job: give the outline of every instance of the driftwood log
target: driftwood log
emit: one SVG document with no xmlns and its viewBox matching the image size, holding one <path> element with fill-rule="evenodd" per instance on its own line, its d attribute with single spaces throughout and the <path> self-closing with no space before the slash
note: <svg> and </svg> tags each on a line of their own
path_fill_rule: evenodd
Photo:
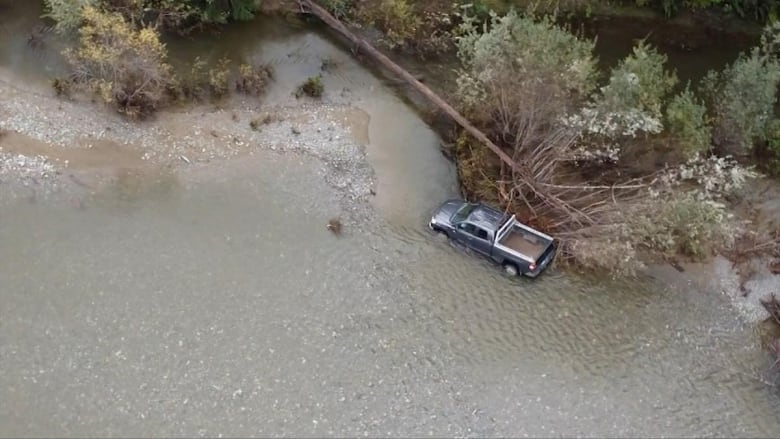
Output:
<svg viewBox="0 0 780 439">
<path fill-rule="evenodd" d="M 310 0 L 299 0 L 299 4 L 303 13 L 309 13 L 317 17 L 324 23 L 350 41 L 353 45 L 382 66 L 400 77 L 442 111 L 449 116 L 474 138 L 485 145 L 512 169 L 519 171 L 520 167 L 508 154 L 492 141 L 480 130 L 454 108 L 418 79 L 375 48 L 364 39 L 351 32 L 343 23 L 318 4 Z"/>
<path fill-rule="evenodd" d="M 780 301 L 776 295 L 777 294 L 771 294 L 769 298 L 760 300 L 761 303 L 770 315 L 770 319 L 774 321 L 776 324 L 780 325 Z M 769 343 L 769 348 L 775 358 L 772 367 L 780 373 L 780 338 L 776 338 Z"/>
<path fill-rule="evenodd" d="M 769 298 L 760 300 L 761 303 L 770 315 L 770 318 L 776 322 L 776 323 L 780 324 L 780 301 L 775 294 L 771 294 Z"/>
</svg>

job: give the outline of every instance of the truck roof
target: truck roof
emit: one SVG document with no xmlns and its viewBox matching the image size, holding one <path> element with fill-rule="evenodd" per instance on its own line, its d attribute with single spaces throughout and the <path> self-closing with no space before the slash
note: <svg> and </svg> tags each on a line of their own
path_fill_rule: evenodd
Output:
<svg viewBox="0 0 780 439">
<path fill-rule="evenodd" d="M 495 232 L 509 217 L 509 215 L 483 205 L 477 205 L 468 216 L 467 220 L 482 228 Z"/>
</svg>

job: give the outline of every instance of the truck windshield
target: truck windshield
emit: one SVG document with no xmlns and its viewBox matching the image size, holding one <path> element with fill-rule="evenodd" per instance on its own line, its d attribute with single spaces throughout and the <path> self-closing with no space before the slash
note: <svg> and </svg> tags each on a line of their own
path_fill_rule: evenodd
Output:
<svg viewBox="0 0 780 439">
<path fill-rule="evenodd" d="M 453 216 L 451 220 L 452 224 L 456 224 L 461 222 L 465 220 L 469 215 L 476 207 L 476 205 L 468 203 L 465 203 Z"/>
</svg>

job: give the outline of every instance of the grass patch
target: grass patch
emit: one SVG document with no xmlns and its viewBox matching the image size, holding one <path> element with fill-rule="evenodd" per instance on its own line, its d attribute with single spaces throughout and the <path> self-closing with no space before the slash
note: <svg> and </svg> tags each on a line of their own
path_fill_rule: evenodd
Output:
<svg viewBox="0 0 780 439">
<path fill-rule="evenodd" d="M 258 65 L 242 64 L 239 68 L 238 77 L 235 83 L 235 87 L 238 92 L 256 96 L 263 93 L 273 78 L 273 69 L 271 65 L 267 64 Z"/>
<path fill-rule="evenodd" d="M 316 98 L 320 98 L 324 91 L 324 87 L 321 74 L 320 75 L 310 77 L 299 86 L 295 94 L 298 98 L 305 95 L 311 97 Z"/>
<path fill-rule="evenodd" d="M 230 60 L 227 58 L 223 58 L 218 61 L 216 66 L 209 70 L 208 76 L 210 89 L 212 94 L 215 98 L 221 98 L 226 96 L 229 92 L 230 66 Z"/>
<path fill-rule="evenodd" d="M 69 79 L 55 78 L 50 82 L 55 92 L 56 96 L 61 97 L 69 97 L 71 93 L 72 87 L 72 83 Z"/>
</svg>

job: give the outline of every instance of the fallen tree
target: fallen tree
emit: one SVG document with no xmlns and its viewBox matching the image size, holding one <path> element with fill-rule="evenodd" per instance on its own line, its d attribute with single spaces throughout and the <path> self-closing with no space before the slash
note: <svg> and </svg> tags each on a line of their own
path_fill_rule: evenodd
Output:
<svg viewBox="0 0 780 439">
<path fill-rule="evenodd" d="M 607 86 L 597 89 L 597 74 L 592 42 L 581 40 L 548 20 L 514 14 L 493 18 L 487 30 L 466 20 L 458 42 L 464 68 L 459 77 L 458 110 L 312 0 L 299 0 L 301 11 L 315 16 L 348 40 L 356 50 L 401 78 L 462 128 L 458 157 L 462 184 L 472 176 L 481 187 L 466 189 L 468 194 L 512 210 L 524 221 L 557 236 L 563 257 L 587 269 L 607 269 L 619 274 L 631 274 L 642 265 L 637 254 L 642 249 L 662 258 L 681 253 L 698 257 L 707 256 L 717 244 L 729 245 L 737 232 L 719 199 L 751 176 L 734 162 L 714 157 L 702 158 L 695 154 L 689 163 L 673 162 L 668 166 L 644 171 L 634 165 L 643 161 L 635 155 L 648 145 L 653 146 L 655 135 L 668 144 L 674 134 L 663 133 L 663 100 L 677 80 L 662 67 L 665 58 L 643 44 L 614 71 Z M 673 114 L 676 127 L 684 126 L 687 138 L 708 134 L 701 107 L 689 97 L 680 101 Z M 680 109 L 692 108 L 697 119 L 688 123 Z M 473 166 L 473 175 L 465 176 L 468 166 Z"/>
<path fill-rule="evenodd" d="M 324 8 L 310 0 L 300 0 L 301 12 L 313 14 L 352 43 L 356 49 L 366 54 L 385 68 L 399 76 L 440 110 L 449 116 L 468 134 L 495 154 L 513 175 L 512 181 L 521 183 L 528 190 L 511 190 L 511 194 L 521 194 L 525 203 L 537 217 L 544 214 L 539 210 L 545 208 L 566 211 L 580 226 L 589 226 L 597 224 L 593 216 L 603 208 L 605 194 L 608 201 L 618 191 L 635 191 L 648 185 L 637 179 L 624 184 L 563 186 L 553 183 L 556 161 L 555 154 L 549 153 L 554 149 L 566 149 L 574 140 L 577 135 L 573 130 L 561 129 L 545 139 L 534 139 L 529 136 L 523 138 L 524 146 L 530 147 L 533 142 L 539 140 L 543 143 L 534 146 L 532 153 L 527 155 L 522 154 L 516 149 L 514 158 L 493 141 L 462 114 L 414 76 L 387 57 L 365 40 L 352 32 L 339 20 L 332 15 Z M 532 104 L 527 102 L 525 106 L 539 113 L 538 109 L 543 107 L 548 98 L 541 93 L 537 93 Z M 579 192 L 579 201 L 591 204 L 584 206 L 577 206 L 568 201 L 574 192 Z M 525 194 L 529 192 L 535 196 L 542 202 L 535 208 Z M 516 127 L 517 130 L 533 131 L 535 126 Z M 535 118 L 533 122 L 542 123 L 546 122 Z M 508 195 L 506 201 L 511 201 L 512 195 Z M 515 106 L 506 106 L 507 111 Z M 523 162 L 515 161 L 521 157 Z"/>
<path fill-rule="evenodd" d="M 312 14 L 351 42 L 356 49 L 360 50 L 387 69 L 400 77 L 425 97 L 434 105 L 449 116 L 478 141 L 486 146 L 498 156 L 504 163 L 513 168 L 518 167 L 509 155 L 493 142 L 481 131 L 459 112 L 448 103 L 415 77 L 372 46 L 364 39 L 351 32 L 343 23 L 332 15 L 324 8 L 310 0 L 299 0 L 302 12 Z"/>
</svg>

